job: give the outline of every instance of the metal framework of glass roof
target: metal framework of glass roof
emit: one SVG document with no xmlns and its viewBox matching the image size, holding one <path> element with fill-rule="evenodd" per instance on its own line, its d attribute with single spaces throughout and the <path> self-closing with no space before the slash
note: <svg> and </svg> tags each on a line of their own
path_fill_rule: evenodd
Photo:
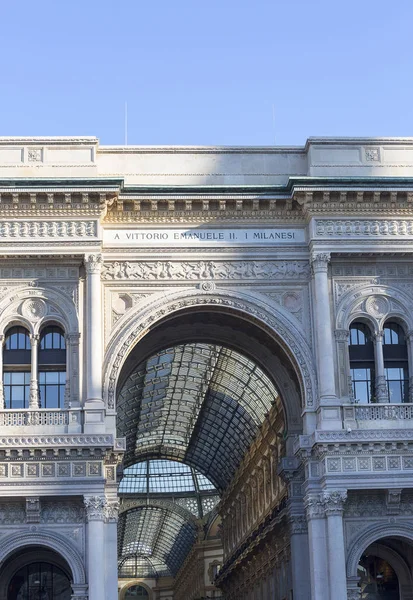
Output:
<svg viewBox="0 0 413 600">
<path fill-rule="evenodd" d="M 278 395 L 275 386 L 258 365 L 239 353 L 223 346 L 199 343 L 188 343 L 160 351 L 141 364 L 129 375 L 118 395 L 118 436 L 127 438 L 127 446 L 124 465 L 128 466 L 145 459 L 165 457 L 183 462 L 197 469 L 221 491 L 229 484 L 239 464 Z"/>
<path fill-rule="evenodd" d="M 243 355 L 226 347 L 202 343 L 186 343 L 158 352 L 136 367 L 127 378 L 118 395 L 118 435 L 127 441 L 123 475 L 118 492 L 124 498 L 140 498 L 142 503 L 120 514 L 118 535 L 119 577 L 176 575 L 197 536 L 196 518 L 201 518 L 217 504 L 220 494 L 231 481 L 237 468 L 278 395 L 275 386 L 259 366 Z"/>
<path fill-rule="evenodd" d="M 195 520 L 203 517 L 213 509 L 219 501 L 219 496 L 215 487 L 209 480 L 195 469 L 184 464 L 168 460 L 146 460 L 125 469 L 118 490 L 120 497 L 135 505 L 120 514 L 118 535 L 119 577 L 156 577 L 174 574 L 192 547 L 196 534 Z"/>
<path fill-rule="evenodd" d="M 119 518 L 118 533 L 119 577 L 153 576 L 157 577 L 175 575 L 178 571 L 195 541 L 197 536 L 197 528 L 195 522 L 187 518 L 179 512 L 167 507 L 147 505 L 135 508 L 121 514 Z"/>
</svg>

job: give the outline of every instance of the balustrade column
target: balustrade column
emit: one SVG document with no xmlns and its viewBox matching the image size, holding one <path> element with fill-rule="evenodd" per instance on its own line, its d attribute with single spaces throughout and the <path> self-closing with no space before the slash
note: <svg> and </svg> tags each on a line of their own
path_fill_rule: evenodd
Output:
<svg viewBox="0 0 413 600">
<path fill-rule="evenodd" d="M 86 510 L 87 524 L 87 555 L 89 595 L 89 600 L 103 600 L 106 598 L 105 591 L 105 574 L 103 570 L 105 563 L 105 539 L 104 522 L 105 516 L 106 500 L 104 496 L 84 496 L 84 502 Z"/>
<path fill-rule="evenodd" d="M 345 550 L 343 524 L 343 514 L 344 506 L 347 496 L 347 491 L 332 491 L 324 493 L 323 500 L 327 522 L 327 540 L 329 564 L 330 591 L 334 591 L 334 600 L 347 600 L 347 586 L 346 571 Z"/>
<path fill-rule="evenodd" d="M 330 259 L 330 254 L 326 253 L 313 253 L 311 260 L 314 279 L 315 311 L 315 320 L 317 351 L 319 392 L 320 400 L 332 400 L 336 399 L 334 358 L 331 318 L 330 302 L 328 278 L 328 266 Z"/>
<path fill-rule="evenodd" d="M 40 402 L 38 382 L 38 351 L 39 335 L 30 335 L 31 349 L 31 371 L 30 388 L 29 409 L 38 409 L 40 406 Z"/>
<path fill-rule="evenodd" d="M 3 348 L 5 339 L 5 335 L 0 335 L 0 409 L 4 409 L 5 407 L 4 389 L 3 382 Z"/>
<path fill-rule="evenodd" d="M 311 588 L 311 600 L 330 600 L 329 587 L 327 551 L 325 513 L 322 499 L 319 494 L 310 494 L 306 496 L 304 504 L 305 505 L 308 527 L 309 553 Z"/>
<path fill-rule="evenodd" d="M 384 334 L 382 330 L 381 332 L 374 333 L 375 357 L 375 361 L 376 377 L 375 386 L 376 384 L 375 394 L 377 401 L 381 403 L 385 403 L 389 401 L 387 382 L 385 374 L 384 362 L 383 347 L 383 338 Z"/>
<path fill-rule="evenodd" d="M 409 330 L 407 334 L 408 356 L 408 360 L 409 382 L 409 391 L 408 398 L 410 403 L 413 403 L 413 330 Z"/>
<path fill-rule="evenodd" d="M 97 402 L 102 401 L 102 307 L 100 275 L 101 271 L 102 259 L 101 254 L 92 254 L 85 257 L 86 276 L 86 315 L 87 319 L 86 332 L 87 364 L 87 402 Z"/>
</svg>

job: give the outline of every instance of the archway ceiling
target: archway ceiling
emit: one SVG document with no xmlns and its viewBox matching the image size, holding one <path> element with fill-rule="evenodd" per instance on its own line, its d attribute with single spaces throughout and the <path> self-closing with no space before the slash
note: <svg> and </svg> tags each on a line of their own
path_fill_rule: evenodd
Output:
<svg viewBox="0 0 413 600">
<path fill-rule="evenodd" d="M 197 537 L 197 528 L 195 522 L 170 508 L 148 505 L 139 507 L 120 514 L 118 526 L 118 547 L 119 567 L 121 571 L 127 561 L 135 558 L 149 560 L 151 565 L 156 571 L 158 576 L 176 575 Z"/>
<path fill-rule="evenodd" d="M 128 466 L 146 458 L 165 457 L 181 461 L 198 469 L 221 491 L 228 485 L 269 410 L 278 397 L 275 386 L 258 365 L 239 353 L 223 346 L 199 343 L 188 343 L 169 348 L 157 353 L 133 370 L 123 385 L 118 398 L 118 436 L 126 437 L 127 445 L 124 464 Z"/>
</svg>

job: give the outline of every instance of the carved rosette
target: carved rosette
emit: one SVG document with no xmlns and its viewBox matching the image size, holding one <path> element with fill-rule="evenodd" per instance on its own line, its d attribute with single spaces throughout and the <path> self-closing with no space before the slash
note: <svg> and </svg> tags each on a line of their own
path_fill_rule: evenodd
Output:
<svg viewBox="0 0 413 600">
<path fill-rule="evenodd" d="M 374 317 L 378 319 L 383 318 L 389 311 L 389 303 L 387 299 L 383 296 L 370 296 L 365 302 L 365 309 L 367 313 Z"/>
<path fill-rule="evenodd" d="M 320 253 L 314 252 L 311 256 L 311 265 L 313 274 L 322 273 L 327 273 L 328 269 L 328 265 L 330 261 L 330 253 Z"/>
<path fill-rule="evenodd" d="M 91 496 L 89 497 L 84 497 L 84 502 L 86 511 L 87 521 L 104 521 L 106 514 L 106 498 L 102 496 Z"/>
<path fill-rule="evenodd" d="M 47 308 L 46 304 L 42 299 L 36 298 L 32 298 L 24 301 L 21 306 L 21 314 L 25 317 L 32 322 L 37 322 L 47 314 Z"/>
<path fill-rule="evenodd" d="M 344 507 L 347 497 L 347 490 L 336 490 L 332 491 L 323 493 L 323 502 L 326 516 L 333 515 L 340 515 L 343 513 Z"/>
<path fill-rule="evenodd" d="M 108 502 L 105 507 L 105 521 L 109 523 L 117 523 L 118 519 L 119 509 L 120 506 L 118 501 L 113 501 L 115 502 Z"/>
<path fill-rule="evenodd" d="M 86 270 L 88 275 L 95 274 L 100 274 L 102 266 L 102 254 L 89 254 L 85 256 L 84 262 Z"/>
</svg>

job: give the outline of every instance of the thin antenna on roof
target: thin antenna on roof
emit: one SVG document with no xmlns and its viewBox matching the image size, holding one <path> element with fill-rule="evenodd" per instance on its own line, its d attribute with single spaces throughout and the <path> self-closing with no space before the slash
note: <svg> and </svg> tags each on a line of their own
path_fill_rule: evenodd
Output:
<svg viewBox="0 0 413 600">
<path fill-rule="evenodd" d="M 129 144 L 128 143 L 128 110 L 127 101 L 125 101 L 124 121 L 124 133 L 125 145 Z"/>
<path fill-rule="evenodd" d="M 275 105 L 273 102 L 272 107 L 273 127 L 274 143 L 274 146 L 276 143 L 276 128 L 275 111 Z"/>
</svg>

